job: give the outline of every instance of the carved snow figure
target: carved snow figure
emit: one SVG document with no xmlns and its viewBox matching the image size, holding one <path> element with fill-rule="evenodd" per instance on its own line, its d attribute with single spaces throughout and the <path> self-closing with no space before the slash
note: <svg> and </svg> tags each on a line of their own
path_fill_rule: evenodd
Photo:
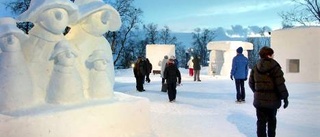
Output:
<svg viewBox="0 0 320 137">
<path fill-rule="evenodd" d="M 25 56 L 31 72 L 35 90 L 37 97 L 40 101 L 44 101 L 45 97 L 46 90 L 50 77 L 53 67 L 53 63 L 49 61 L 50 54 L 51 54 L 55 45 L 60 41 L 65 39 L 63 33 L 67 25 L 74 23 L 77 19 L 78 15 L 78 10 L 77 6 L 68 0 L 32 0 L 28 9 L 17 18 L 21 21 L 26 21 L 31 22 L 35 25 L 29 32 L 29 39 L 23 44 L 22 49 Z"/>
<path fill-rule="evenodd" d="M 54 69 L 52 73 L 50 81 L 48 86 L 47 93 L 46 101 L 49 103 L 60 104 L 67 104 L 80 102 L 84 100 L 84 96 L 83 92 L 82 83 L 80 76 L 80 75 L 74 66 L 75 59 L 77 55 L 75 53 L 71 48 L 69 43 L 66 41 L 61 41 L 54 47 L 54 51 L 51 55 L 50 60 L 54 60 Z"/>
<path fill-rule="evenodd" d="M 88 95 L 89 85 L 89 68 L 87 68 L 85 63 L 88 58 L 93 51 L 98 50 L 105 51 L 106 58 L 111 62 L 113 60 L 111 48 L 109 43 L 103 35 L 105 33 L 109 31 L 115 31 L 120 28 L 121 24 L 120 16 L 118 12 L 114 8 L 107 4 L 106 4 L 101 0 L 75 0 L 74 3 L 78 5 L 79 9 L 80 16 L 78 21 L 76 25 L 72 26 L 70 31 L 66 36 L 68 40 L 72 43 L 75 49 L 79 54 L 77 64 L 77 68 L 82 75 L 81 75 L 84 85 L 85 94 Z M 101 84 L 111 85 L 107 87 L 108 93 L 112 91 L 113 93 L 114 77 L 114 68 L 113 63 L 107 63 L 106 70 L 107 74 L 107 78 L 106 83 L 101 83 Z"/>
<path fill-rule="evenodd" d="M 95 50 L 89 57 L 86 64 L 88 65 L 86 66 L 90 69 L 89 78 L 89 87 L 88 94 L 90 98 L 111 98 L 113 95 L 113 91 L 109 89 L 114 85 L 110 85 L 113 83 L 107 81 L 108 75 L 112 75 L 107 73 L 111 73 L 106 71 L 108 66 L 110 66 L 110 63 L 114 63 L 112 61 L 108 59 L 106 55 L 106 51 L 100 50 Z"/>
<path fill-rule="evenodd" d="M 0 18 L 0 46 L 2 53 L 0 53 L 0 112 L 8 112 L 21 109 L 27 108 L 32 106 L 37 102 L 34 102 L 33 87 L 30 74 L 26 64 L 24 56 L 21 50 L 20 40 L 25 40 L 28 36 L 22 31 L 16 27 L 16 21 L 12 18 L 7 17 L 5 18 Z"/>
</svg>

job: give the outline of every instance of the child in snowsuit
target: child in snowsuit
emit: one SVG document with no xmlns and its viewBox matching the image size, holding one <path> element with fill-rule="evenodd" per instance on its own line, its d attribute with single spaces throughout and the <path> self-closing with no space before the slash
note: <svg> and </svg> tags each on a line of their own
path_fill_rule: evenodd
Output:
<svg viewBox="0 0 320 137">
<path fill-rule="evenodd" d="M 174 63 L 174 61 L 173 59 L 169 59 L 168 64 L 164 71 L 164 77 L 168 87 L 168 94 L 169 100 L 170 102 L 174 102 L 176 98 L 176 93 L 177 93 L 176 89 L 177 83 L 180 84 L 181 82 L 181 74 L 179 70 Z"/>
</svg>

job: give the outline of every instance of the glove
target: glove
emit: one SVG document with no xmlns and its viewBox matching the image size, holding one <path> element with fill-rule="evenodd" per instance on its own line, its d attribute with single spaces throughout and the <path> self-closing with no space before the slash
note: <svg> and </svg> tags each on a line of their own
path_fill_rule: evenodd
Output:
<svg viewBox="0 0 320 137">
<path fill-rule="evenodd" d="M 233 76 L 231 75 L 230 74 L 230 79 L 233 80 Z"/>
<path fill-rule="evenodd" d="M 283 108 L 286 109 L 288 107 L 289 103 L 287 97 L 286 99 L 285 97 L 284 102 Z"/>
</svg>

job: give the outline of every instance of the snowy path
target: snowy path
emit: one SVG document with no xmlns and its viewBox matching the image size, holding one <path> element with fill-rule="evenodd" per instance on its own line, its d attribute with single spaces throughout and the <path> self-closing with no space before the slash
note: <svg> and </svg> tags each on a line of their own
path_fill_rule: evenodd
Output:
<svg viewBox="0 0 320 137">
<path fill-rule="evenodd" d="M 251 91 L 246 82 L 246 103 L 239 104 L 235 103 L 235 91 L 234 82 L 226 78 L 219 78 L 205 75 L 201 75 L 202 82 L 194 82 L 192 78 L 188 76 L 185 69 L 180 68 L 182 75 L 182 86 L 177 87 L 177 102 L 173 103 L 168 103 L 168 98 L 166 93 L 160 92 L 161 80 L 159 75 L 151 75 L 151 82 L 144 85 L 146 92 L 137 92 L 135 89 L 135 80 L 131 70 L 123 70 L 116 73 L 116 78 L 115 91 L 137 96 L 149 98 L 152 122 L 152 127 L 155 133 L 159 137 L 255 137 L 256 119 L 254 107 L 251 105 L 253 100 Z M 303 136 L 310 137 L 317 137 L 320 133 L 320 121 L 316 116 L 320 114 L 320 83 L 296 84 L 289 84 L 287 86 L 290 93 L 289 103 L 289 108 L 285 110 L 280 108 L 278 114 L 278 121 L 277 136 L 282 137 L 299 137 Z"/>
</svg>

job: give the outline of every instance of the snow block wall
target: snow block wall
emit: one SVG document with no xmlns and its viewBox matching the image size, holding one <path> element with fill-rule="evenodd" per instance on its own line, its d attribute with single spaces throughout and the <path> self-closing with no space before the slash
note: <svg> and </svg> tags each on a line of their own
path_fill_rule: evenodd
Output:
<svg viewBox="0 0 320 137">
<path fill-rule="evenodd" d="M 26 111 L 16 112 L 9 115 L 0 115 L 0 133 L 1 137 L 153 137 L 151 127 L 149 124 L 150 120 L 149 105 L 149 100 L 145 98 L 135 97 L 120 93 L 115 93 L 115 97 L 113 99 L 105 100 L 97 100 L 73 106 L 47 105 L 30 109 Z"/>
<path fill-rule="evenodd" d="M 161 70 L 161 65 L 158 63 L 161 62 L 165 55 L 167 55 L 169 57 L 173 55 L 174 57 L 175 55 L 175 45 L 156 44 L 148 44 L 146 47 L 146 59 L 147 57 L 152 65 L 154 71 L 155 70 Z"/>
<path fill-rule="evenodd" d="M 271 47 L 274 51 L 274 57 L 282 67 L 286 81 L 295 82 L 320 82 L 320 41 L 319 37 L 320 35 L 320 27 L 298 27 L 296 28 L 284 29 L 273 31 L 271 34 Z"/>
</svg>

